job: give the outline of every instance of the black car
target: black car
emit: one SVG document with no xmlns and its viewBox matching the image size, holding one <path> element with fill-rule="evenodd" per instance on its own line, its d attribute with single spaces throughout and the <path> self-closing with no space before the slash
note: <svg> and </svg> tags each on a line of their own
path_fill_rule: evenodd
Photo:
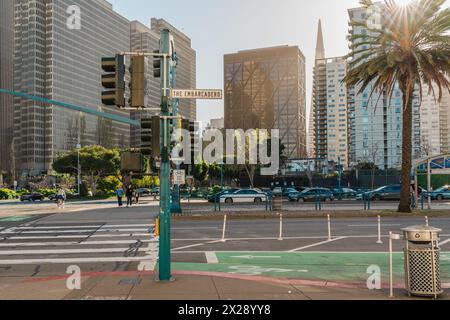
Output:
<svg viewBox="0 0 450 320">
<path fill-rule="evenodd" d="M 358 193 L 355 190 L 347 188 L 343 188 L 339 189 L 333 189 L 332 192 L 334 197 L 339 200 L 348 199 L 355 199 Z"/>
<path fill-rule="evenodd" d="M 30 194 L 25 194 L 20 197 L 20 201 L 22 202 L 27 201 L 32 202 L 39 201 L 43 201 L 45 197 L 42 194 L 38 193 L 28 193 Z"/>
<path fill-rule="evenodd" d="M 311 189 L 307 189 L 302 192 L 292 193 L 289 196 L 289 201 L 294 202 L 303 202 L 320 200 L 321 201 L 333 201 L 334 199 L 333 193 L 330 189 L 322 188 L 309 188 Z"/>
</svg>

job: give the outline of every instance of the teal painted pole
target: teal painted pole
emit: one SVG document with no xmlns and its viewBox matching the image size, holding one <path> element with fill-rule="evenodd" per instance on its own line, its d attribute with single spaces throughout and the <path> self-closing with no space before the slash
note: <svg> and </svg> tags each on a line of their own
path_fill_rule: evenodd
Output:
<svg viewBox="0 0 450 320">
<path fill-rule="evenodd" d="M 162 94 L 161 115 L 161 130 L 160 134 L 161 150 L 161 165 L 160 178 L 161 184 L 160 189 L 160 211 L 159 215 L 160 221 L 159 270 L 159 281 L 172 281 L 171 268 L 171 256 L 170 213 L 170 198 L 171 194 L 170 163 L 169 155 L 170 151 L 170 122 L 166 117 L 170 116 L 169 108 L 170 94 L 170 77 L 168 71 L 170 67 L 170 59 L 168 58 L 162 60 L 161 90 Z M 169 30 L 165 29 L 161 31 L 160 53 L 164 54 L 170 54 L 170 34 Z"/>
<path fill-rule="evenodd" d="M 180 186 L 175 184 L 172 194 L 171 213 L 176 214 L 181 214 L 182 210 L 180 200 Z M 179 113 L 179 99 L 174 99 L 172 107 L 172 112 L 174 117 L 177 117 Z M 176 88 L 176 66 L 171 68 L 172 78 L 172 88 Z M 174 130 L 178 130 L 180 128 L 178 119 L 173 119 L 172 122 Z M 176 167 L 178 171 L 180 168 L 180 164 L 177 161 Z M 178 59 L 176 57 L 175 53 L 175 62 L 178 63 Z"/>
<path fill-rule="evenodd" d="M 340 193 L 341 185 L 341 159 L 342 158 L 338 157 L 338 187 Z"/>
</svg>

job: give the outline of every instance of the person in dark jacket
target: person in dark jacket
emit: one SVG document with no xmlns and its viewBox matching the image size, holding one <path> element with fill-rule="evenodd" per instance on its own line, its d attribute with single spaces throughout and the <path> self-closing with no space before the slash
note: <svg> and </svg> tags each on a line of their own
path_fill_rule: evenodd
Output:
<svg viewBox="0 0 450 320">
<path fill-rule="evenodd" d="M 127 204 L 127 208 L 132 206 L 133 202 L 134 190 L 132 186 L 130 185 L 129 185 L 126 190 Z"/>
</svg>

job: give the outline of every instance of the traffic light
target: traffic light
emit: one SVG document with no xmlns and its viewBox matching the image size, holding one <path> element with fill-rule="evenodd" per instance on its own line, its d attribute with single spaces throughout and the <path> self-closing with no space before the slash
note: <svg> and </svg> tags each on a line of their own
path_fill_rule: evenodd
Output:
<svg viewBox="0 0 450 320">
<path fill-rule="evenodd" d="M 154 67 L 153 73 L 155 78 L 161 78 L 161 74 L 162 58 L 158 56 L 154 56 L 153 65 L 153 69 Z M 161 52 L 158 50 L 154 50 L 155 55 L 156 54 L 158 54 Z"/>
<path fill-rule="evenodd" d="M 152 116 L 154 117 L 141 119 L 141 139 L 142 143 L 141 152 L 144 155 L 154 157 L 161 157 L 160 140 L 160 116 Z"/>
<path fill-rule="evenodd" d="M 102 74 L 102 86 L 108 90 L 102 92 L 102 103 L 105 105 L 114 105 L 118 107 L 125 107 L 125 59 L 123 55 L 117 55 L 114 57 L 103 57 L 101 63 L 103 71 L 107 73 Z"/>
<path fill-rule="evenodd" d="M 130 100 L 130 106 L 134 108 L 141 108 L 145 107 L 145 89 L 146 85 L 145 72 L 145 56 L 132 56 L 131 61 L 130 71 L 131 75 L 130 88 L 131 93 Z"/>
</svg>

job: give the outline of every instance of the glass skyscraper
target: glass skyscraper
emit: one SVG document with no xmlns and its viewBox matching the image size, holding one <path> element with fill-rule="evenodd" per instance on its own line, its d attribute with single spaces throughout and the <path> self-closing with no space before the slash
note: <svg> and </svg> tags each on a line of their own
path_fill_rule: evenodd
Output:
<svg viewBox="0 0 450 320">
<path fill-rule="evenodd" d="M 130 22 L 114 11 L 111 4 L 104 0 L 16 0 L 15 5 L 15 64 L 14 79 L 15 90 L 128 117 L 130 113 L 101 105 L 101 57 L 112 56 L 121 51 L 130 51 Z M 107 147 L 129 147 L 130 126 L 56 107 L 45 105 L 15 97 L 14 135 L 17 140 L 16 156 L 19 172 L 24 175 L 34 175 L 45 174 L 51 171 L 51 165 L 54 158 L 58 153 L 74 149 L 79 141 L 82 146 L 97 144 Z M 81 11 L 81 30 L 68 28 L 67 21 L 70 16 L 67 12 L 68 7 L 77 5 Z"/>
<path fill-rule="evenodd" d="M 281 143 L 285 145 L 287 156 L 291 159 L 306 158 L 306 135 L 305 58 L 297 46 L 281 46 L 277 47 L 243 51 L 233 54 L 224 55 L 225 115 L 225 129 L 280 129 Z"/>
<path fill-rule="evenodd" d="M 1 0 L 0 5 L 0 88 L 13 90 L 13 85 L 14 29 L 14 0 Z M 14 112 L 12 96 L 0 93 L 0 176 L 4 175 L 8 176 L 12 173 L 13 167 L 13 159 L 12 155 L 13 145 L 13 112 Z"/>
</svg>

